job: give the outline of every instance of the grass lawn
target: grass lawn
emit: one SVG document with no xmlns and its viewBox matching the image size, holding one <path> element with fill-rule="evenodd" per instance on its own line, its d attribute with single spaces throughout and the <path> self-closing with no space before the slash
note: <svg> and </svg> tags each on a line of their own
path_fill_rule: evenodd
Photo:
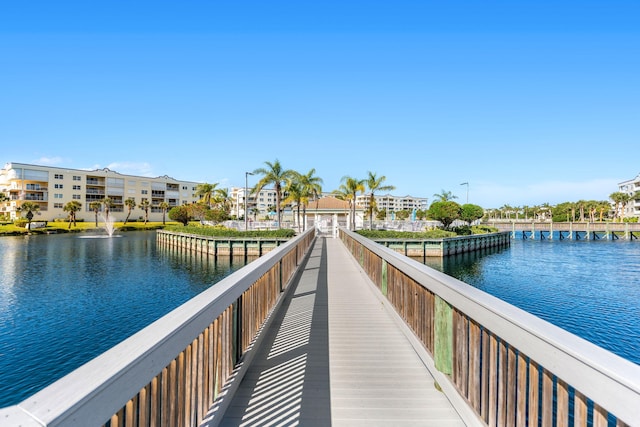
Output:
<svg viewBox="0 0 640 427">
<path fill-rule="evenodd" d="M 0 236 L 5 235 L 47 234 L 48 233 L 78 232 L 101 233 L 105 232 L 100 224 L 96 229 L 95 222 L 77 222 L 75 227 L 72 225 L 70 229 L 68 222 L 54 222 L 52 221 L 47 223 L 47 227 L 35 229 L 30 232 L 24 228 L 18 227 L 11 223 L 0 223 Z M 151 230 L 160 229 L 164 227 L 162 222 L 148 222 L 146 225 L 142 222 L 128 222 L 125 226 L 123 222 L 116 222 L 114 225 L 116 229 L 116 233 L 124 231 Z M 177 223 L 167 221 L 167 225 L 171 224 L 175 225 Z"/>
</svg>

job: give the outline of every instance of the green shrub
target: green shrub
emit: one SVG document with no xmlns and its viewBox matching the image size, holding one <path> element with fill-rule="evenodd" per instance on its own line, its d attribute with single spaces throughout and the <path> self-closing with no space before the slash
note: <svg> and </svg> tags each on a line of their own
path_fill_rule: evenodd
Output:
<svg viewBox="0 0 640 427">
<path fill-rule="evenodd" d="M 18 227 L 25 228 L 28 222 L 26 219 L 17 219 L 15 220 L 14 220 L 13 224 Z"/>
<path fill-rule="evenodd" d="M 415 239 L 419 240 L 428 239 L 435 239 L 449 237 L 455 237 L 456 235 L 454 232 L 437 229 L 420 232 L 411 232 L 387 230 L 358 230 L 357 233 L 372 240 L 383 239 Z"/>
<path fill-rule="evenodd" d="M 184 233 L 193 234 L 216 237 L 251 238 L 291 238 L 295 236 L 295 231 L 291 229 L 262 230 L 257 230 L 241 231 L 233 229 L 229 229 L 220 225 L 211 227 L 210 226 L 190 225 L 183 226 L 173 225 L 167 225 L 164 230 Z"/>
</svg>

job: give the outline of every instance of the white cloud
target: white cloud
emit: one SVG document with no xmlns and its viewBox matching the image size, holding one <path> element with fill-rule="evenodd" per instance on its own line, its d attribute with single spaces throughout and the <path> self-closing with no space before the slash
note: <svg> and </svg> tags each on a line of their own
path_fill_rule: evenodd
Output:
<svg viewBox="0 0 640 427">
<path fill-rule="evenodd" d="M 63 162 L 63 159 L 60 157 L 48 157 L 44 156 L 34 161 L 35 164 L 48 165 L 55 165 L 59 164 Z"/>
</svg>

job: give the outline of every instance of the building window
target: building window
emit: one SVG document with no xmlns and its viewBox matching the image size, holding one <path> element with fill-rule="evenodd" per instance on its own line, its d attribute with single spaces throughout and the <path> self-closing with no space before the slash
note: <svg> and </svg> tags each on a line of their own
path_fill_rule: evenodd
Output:
<svg viewBox="0 0 640 427">
<path fill-rule="evenodd" d="M 61 203 L 54 203 L 54 208 L 61 209 L 63 208 L 63 204 Z"/>
<path fill-rule="evenodd" d="M 63 174 L 55 174 L 54 177 L 56 179 L 63 179 Z"/>
<path fill-rule="evenodd" d="M 141 190 L 141 194 L 145 194 L 144 195 L 148 194 L 148 190 Z"/>
<path fill-rule="evenodd" d="M 59 193 L 55 193 L 54 196 L 55 199 L 61 199 L 63 198 L 63 194 Z"/>
<path fill-rule="evenodd" d="M 55 184 L 54 188 L 55 187 L 57 189 L 61 189 L 63 188 L 63 184 Z"/>
<path fill-rule="evenodd" d="M 80 176 L 78 176 L 74 175 L 73 178 L 74 181 L 81 181 L 82 177 Z"/>
<path fill-rule="evenodd" d="M 81 195 L 80 195 L 75 194 L 71 197 L 75 200 L 81 200 Z"/>
<path fill-rule="evenodd" d="M 73 189 L 76 190 L 81 190 L 81 186 L 79 185 L 73 185 Z"/>
</svg>

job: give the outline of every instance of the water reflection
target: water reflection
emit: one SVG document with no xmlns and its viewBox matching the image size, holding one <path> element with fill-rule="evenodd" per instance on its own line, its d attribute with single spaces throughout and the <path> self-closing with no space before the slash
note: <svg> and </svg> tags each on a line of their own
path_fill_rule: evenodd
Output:
<svg viewBox="0 0 640 427">
<path fill-rule="evenodd" d="M 227 275 L 245 265 L 244 258 L 228 260 L 204 256 L 193 256 L 189 253 L 161 250 L 156 247 L 155 232 L 130 232 L 117 239 L 87 239 L 71 234 L 19 237 L 4 237 L 0 239 L 0 355 L 0 408 L 16 403 L 115 345 L 214 284 Z"/>
</svg>

